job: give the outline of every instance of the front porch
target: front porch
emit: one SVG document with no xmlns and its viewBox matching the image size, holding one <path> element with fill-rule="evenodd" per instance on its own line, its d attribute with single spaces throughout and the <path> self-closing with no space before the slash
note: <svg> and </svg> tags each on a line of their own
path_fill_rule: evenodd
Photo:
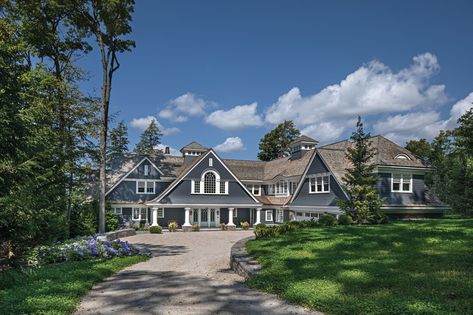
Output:
<svg viewBox="0 0 473 315">
<path fill-rule="evenodd" d="M 208 205 L 195 205 L 182 208 L 173 207 L 171 208 L 165 208 L 151 207 L 151 216 L 152 226 L 160 225 L 165 227 L 171 221 L 175 221 L 181 227 L 183 231 L 191 231 L 193 225 L 198 225 L 202 229 L 209 229 L 214 230 L 220 228 L 221 224 L 225 224 L 228 230 L 235 230 L 238 225 L 242 222 L 248 222 L 252 226 L 261 223 L 261 208 L 249 208 Z"/>
</svg>

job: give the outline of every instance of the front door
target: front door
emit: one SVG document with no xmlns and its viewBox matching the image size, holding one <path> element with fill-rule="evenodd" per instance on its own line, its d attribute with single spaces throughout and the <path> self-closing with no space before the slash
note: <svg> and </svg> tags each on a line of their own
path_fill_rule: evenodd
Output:
<svg viewBox="0 0 473 315">
<path fill-rule="evenodd" d="M 199 222 L 201 227 L 208 227 L 209 225 L 209 212 L 207 208 L 204 208 L 200 209 L 201 213 L 200 222 Z"/>
</svg>

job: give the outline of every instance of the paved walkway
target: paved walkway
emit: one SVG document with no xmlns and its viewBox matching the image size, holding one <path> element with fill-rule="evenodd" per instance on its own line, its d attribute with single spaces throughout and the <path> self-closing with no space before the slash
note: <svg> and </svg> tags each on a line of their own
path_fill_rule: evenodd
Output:
<svg viewBox="0 0 473 315">
<path fill-rule="evenodd" d="M 161 235 L 141 234 L 126 238 L 130 242 L 147 246 L 153 253 L 153 257 L 148 261 L 131 266 L 96 286 L 83 299 L 76 314 L 313 314 L 302 308 L 290 305 L 272 295 L 249 289 L 242 283 L 243 279 L 229 269 L 230 248 L 237 241 L 252 234 L 252 231 L 203 231 L 196 233 L 166 233 Z"/>
</svg>

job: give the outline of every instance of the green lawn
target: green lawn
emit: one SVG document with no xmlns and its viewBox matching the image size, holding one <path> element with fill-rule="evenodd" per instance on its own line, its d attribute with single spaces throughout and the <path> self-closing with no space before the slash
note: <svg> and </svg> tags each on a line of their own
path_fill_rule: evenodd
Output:
<svg viewBox="0 0 473 315">
<path fill-rule="evenodd" d="M 15 270 L 0 273 L 0 314 L 71 314 L 79 304 L 81 297 L 91 289 L 93 285 L 123 268 L 148 259 L 145 255 L 133 256 L 103 260 L 68 262 L 50 265 L 43 268 L 29 270 L 25 272 L 19 272 Z"/>
<path fill-rule="evenodd" d="M 271 239 L 254 240 L 247 243 L 247 250 L 254 255 L 263 266 L 262 272 L 247 281 L 249 286 L 275 293 L 289 301 L 331 314 L 473 314 L 473 219 L 443 219 L 411 222 L 398 222 L 385 225 L 371 226 L 341 226 L 322 228 L 305 229 Z"/>
</svg>

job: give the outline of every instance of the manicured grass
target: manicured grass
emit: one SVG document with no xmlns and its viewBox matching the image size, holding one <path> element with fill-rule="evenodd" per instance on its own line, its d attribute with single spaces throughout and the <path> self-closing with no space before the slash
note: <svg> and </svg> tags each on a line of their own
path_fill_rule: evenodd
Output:
<svg viewBox="0 0 473 315">
<path fill-rule="evenodd" d="M 23 272 L 12 270 L 0 273 L 0 314 L 68 314 L 73 313 L 80 301 L 81 297 L 91 289 L 93 285 L 123 268 L 148 259 L 146 256 L 138 255 L 133 256 L 103 260 L 65 262 Z"/>
<path fill-rule="evenodd" d="M 371 226 L 341 226 L 322 228 L 304 229 L 275 238 L 254 240 L 247 243 L 247 250 L 256 257 L 263 266 L 262 272 L 247 281 L 249 286 L 276 293 L 288 301 L 331 314 L 473 314 L 473 219 L 443 219 L 408 222 L 397 222 L 385 225 Z"/>
</svg>

